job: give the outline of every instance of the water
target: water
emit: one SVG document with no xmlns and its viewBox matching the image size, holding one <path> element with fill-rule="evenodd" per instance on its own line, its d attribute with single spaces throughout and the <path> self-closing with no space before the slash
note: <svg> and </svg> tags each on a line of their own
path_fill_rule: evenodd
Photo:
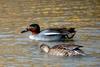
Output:
<svg viewBox="0 0 100 67">
<path fill-rule="evenodd" d="M 99 18 L 100 20 L 99 14 L 100 16 L 100 11 L 99 6 L 100 8 L 99 2 L 100 4 L 99 0 L 57 0 L 15 0 L 0 0 L 0 67 L 100 67 L 100 25 Z M 19 32 L 23 29 L 32 22 L 38 23 L 40 24 L 42 28 L 53 27 L 67 26 L 76 27 L 77 32 L 73 40 L 72 41 L 60 42 L 41 42 L 33 41 L 28 38 L 28 35 L 32 33 L 29 32 L 24 34 L 22 34 Z M 88 54 L 87 56 L 79 57 L 61 57 L 49 56 L 41 52 L 39 48 L 39 45 L 43 43 L 50 45 L 48 46 L 53 46 L 53 45 L 62 43 L 69 44 L 73 44 L 85 46 L 82 49 L 84 52 Z"/>
<path fill-rule="evenodd" d="M 1 32 L 0 33 L 0 66 L 3 67 L 99 67 L 100 65 L 100 29 L 97 27 L 89 27 L 77 28 L 77 33 L 72 41 L 60 42 L 41 42 L 33 41 L 28 38 L 28 35 L 31 34 L 30 32 L 22 34 L 18 33 L 21 31 L 14 33 L 16 32 L 13 31 L 17 29 L 11 29 L 12 25 L 9 25 L 9 23 L 7 28 L 4 28 L 6 27 L 0 28 Z M 43 43 L 48 44 L 50 46 L 52 46 L 56 44 L 62 43 L 71 44 L 69 43 L 76 44 L 84 46 L 82 49 L 89 55 L 82 57 L 61 57 L 49 56 L 41 52 L 39 48 L 39 45 Z M 16 28 L 19 27 L 20 25 L 20 23 L 18 27 L 18 23 L 16 27 Z M 21 30 L 23 29 L 21 28 L 20 28 Z"/>
</svg>

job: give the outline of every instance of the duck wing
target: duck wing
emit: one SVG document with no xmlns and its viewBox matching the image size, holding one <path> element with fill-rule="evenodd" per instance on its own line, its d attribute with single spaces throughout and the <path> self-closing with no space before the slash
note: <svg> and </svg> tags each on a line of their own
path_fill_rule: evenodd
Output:
<svg viewBox="0 0 100 67">
<path fill-rule="evenodd" d="M 75 28 L 68 28 L 70 29 L 64 28 L 48 28 L 50 29 L 46 29 L 42 31 L 41 30 L 41 34 L 45 36 L 55 36 L 59 35 L 57 36 L 61 35 L 65 36 L 69 39 L 73 38 L 75 34 L 76 33 Z"/>
<path fill-rule="evenodd" d="M 66 35 L 66 33 L 68 33 L 66 28 L 51 28 L 41 31 L 42 34 L 43 32 L 43 34 L 48 36 L 57 35 Z M 65 33 L 65 31 L 66 31 L 66 32 Z"/>
<path fill-rule="evenodd" d="M 69 39 L 73 38 L 76 33 L 75 28 L 68 28 L 70 29 L 64 28 L 51 28 L 47 30 L 51 31 L 49 32 L 51 33 L 47 33 L 44 35 L 63 35 L 67 37 Z"/>
<path fill-rule="evenodd" d="M 49 30 L 45 30 L 41 31 L 40 35 L 41 34 L 47 36 L 60 35 L 62 34 L 58 31 L 54 30 L 47 29 Z"/>
<path fill-rule="evenodd" d="M 65 49 L 64 45 L 56 45 L 51 48 L 55 49 L 57 48 L 58 49 Z"/>
<path fill-rule="evenodd" d="M 60 35 L 60 33 L 54 32 L 51 32 L 43 34 L 49 36 L 56 35 Z"/>
<path fill-rule="evenodd" d="M 68 45 L 63 44 L 59 45 L 56 45 L 51 48 L 55 48 L 54 49 L 56 48 L 61 49 L 72 50 L 79 49 L 79 48 L 84 46 L 76 45 Z"/>
<path fill-rule="evenodd" d="M 65 48 L 71 50 L 75 50 L 80 48 L 84 46 L 76 45 L 64 45 Z"/>
</svg>

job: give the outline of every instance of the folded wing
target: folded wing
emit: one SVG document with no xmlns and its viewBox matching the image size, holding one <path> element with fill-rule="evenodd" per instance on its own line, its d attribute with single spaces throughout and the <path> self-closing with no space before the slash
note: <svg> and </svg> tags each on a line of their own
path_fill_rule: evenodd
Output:
<svg viewBox="0 0 100 67">
<path fill-rule="evenodd" d="M 84 46 L 74 45 L 68 45 L 62 44 L 60 45 L 56 45 L 51 48 L 55 48 L 54 49 L 56 48 L 61 49 L 65 49 L 72 50 L 79 49 L 79 48 Z"/>
</svg>

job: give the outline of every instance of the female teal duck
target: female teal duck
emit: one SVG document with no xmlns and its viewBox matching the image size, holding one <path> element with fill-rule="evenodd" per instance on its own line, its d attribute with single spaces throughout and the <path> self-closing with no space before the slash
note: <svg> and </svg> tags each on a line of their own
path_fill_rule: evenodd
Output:
<svg viewBox="0 0 100 67">
<path fill-rule="evenodd" d="M 64 38 L 70 39 L 74 37 L 75 33 L 76 33 L 75 28 L 68 28 L 70 29 L 62 28 L 53 28 L 47 29 L 40 31 L 40 26 L 37 24 L 33 24 L 29 25 L 29 27 L 22 31 L 21 32 L 21 33 L 28 32 L 28 31 L 33 32 L 31 33 L 33 34 L 28 37 L 33 40 L 46 41 L 62 41 L 66 39 Z"/>
<path fill-rule="evenodd" d="M 56 45 L 50 48 L 48 45 L 42 44 L 40 47 L 41 50 L 46 53 L 50 55 L 61 56 L 80 56 L 78 55 L 85 56 L 86 54 L 79 48 L 84 46 L 74 45 L 66 45 L 62 44 L 60 45 Z"/>
</svg>

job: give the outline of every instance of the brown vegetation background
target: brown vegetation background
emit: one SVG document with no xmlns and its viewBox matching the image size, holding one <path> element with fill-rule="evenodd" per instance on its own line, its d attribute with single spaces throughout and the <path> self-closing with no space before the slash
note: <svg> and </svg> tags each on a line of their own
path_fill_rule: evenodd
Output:
<svg viewBox="0 0 100 67">
<path fill-rule="evenodd" d="M 1 28 L 5 27 L 9 27 L 9 26 L 15 30 L 15 29 L 20 28 L 23 26 L 29 25 L 31 23 L 38 23 L 42 26 L 40 27 L 61 27 L 59 26 L 74 27 L 72 26 L 77 27 L 92 26 L 96 24 L 96 22 L 100 22 L 100 0 L 0 0 L 0 26 Z M 2 29 L 3 31 L 6 29 Z"/>
</svg>

